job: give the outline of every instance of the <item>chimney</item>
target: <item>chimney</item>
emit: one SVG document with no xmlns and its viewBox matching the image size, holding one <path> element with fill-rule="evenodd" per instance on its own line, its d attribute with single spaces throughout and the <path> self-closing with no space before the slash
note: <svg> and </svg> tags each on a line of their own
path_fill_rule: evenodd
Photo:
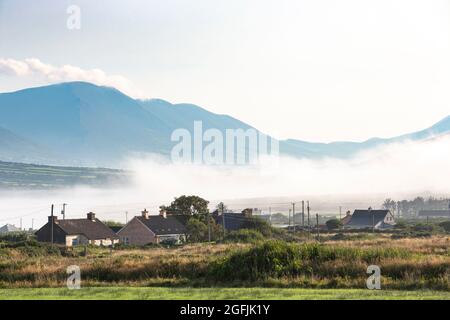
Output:
<svg viewBox="0 0 450 320">
<path fill-rule="evenodd" d="M 87 214 L 87 219 L 93 221 L 95 221 L 95 213 L 91 212 L 90 212 L 88 213 Z"/>
<path fill-rule="evenodd" d="M 347 216 L 350 216 L 351 214 L 350 210 L 349 209 L 346 213 Z"/>
<path fill-rule="evenodd" d="M 160 211 L 160 216 L 164 217 L 162 218 L 167 218 L 167 214 L 166 210 L 162 209 Z"/>
<path fill-rule="evenodd" d="M 51 223 L 52 223 L 52 221 L 55 223 L 57 223 L 58 217 L 56 216 L 48 216 L 48 222 Z"/>
<path fill-rule="evenodd" d="M 147 209 L 143 209 L 145 210 L 140 213 L 142 213 L 142 217 L 145 219 L 148 219 L 149 217 Z"/>
</svg>

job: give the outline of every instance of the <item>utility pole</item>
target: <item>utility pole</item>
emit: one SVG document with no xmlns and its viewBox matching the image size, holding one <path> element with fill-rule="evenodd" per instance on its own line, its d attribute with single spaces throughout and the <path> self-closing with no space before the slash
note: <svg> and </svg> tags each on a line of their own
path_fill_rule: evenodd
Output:
<svg viewBox="0 0 450 320">
<path fill-rule="evenodd" d="M 339 217 L 341 221 L 342 219 L 342 206 L 339 206 Z"/>
<path fill-rule="evenodd" d="M 208 225 L 208 242 L 211 242 L 211 226 L 210 219 L 210 215 L 211 214 L 207 213 Z"/>
<path fill-rule="evenodd" d="M 271 211 L 271 207 L 269 207 L 269 224 L 272 225 L 272 221 L 271 217 L 272 215 Z"/>
<path fill-rule="evenodd" d="M 54 206 L 52 203 L 51 208 L 51 243 L 53 247 L 54 239 L 54 213 L 53 215 L 54 210 Z"/>
<path fill-rule="evenodd" d="M 61 212 L 62 216 L 63 216 L 63 220 L 65 220 L 65 209 L 67 205 L 66 203 L 63 203 L 63 208 Z"/>
<path fill-rule="evenodd" d="M 308 200 L 307 203 L 307 215 L 308 231 L 308 239 L 310 239 L 311 235 L 310 217 L 310 204 Z"/>
<path fill-rule="evenodd" d="M 22 228 L 22 218 L 20 218 L 20 230 L 23 231 Z"/>
<path fill-rule="evenodd" d="M 307 202 L 307 218 L 308 228 L 310 228 L 310 204 L 308 200 Z"/>
<path fill-rule="evenodd" d="M 375 231 L 375 224 L 374 213 L 372 213 L 372 233 L 376 232 Z"/>
<path fill-rule="evenodd" d="M 128 222 L 128 211 L 125 212 L 126 218 L 126 225 Z"/>
<path fill-rule="evenodd" d="M 289 220 L 288 231 L 290 231 L 291 225 L 291 209 L 289 209 L 289 215 L 288 213 Z"/>
<path fill-rule="evenodd" d="M 303 199 L 302 201 L 302 226 L 304 229 L 305 225 L 305 205 L 304 207 L 305 203 Z"/>
<path fill-rule="evenodd" d="M 293 217 L 293 226 L 294 232 L 296 231 L 296 227 L 295 212 L 295 202 L 292 203 Z"/>
<path fill-rule="evenodd" d="M 225 236 L 226 230 L 225 223 L 224 206 L 223 202 L 221 202 L 220 206 L 222 217 L 223 234 L 223 240 L 225 240 Z"/>
<path fill-rule="evenodd" d="M 319 214 L 316 214 L 316 218 L 317 234 L 317 240 L 320 241 L 320 237 L 319 224 Z"/>
<path fill-rule="evenodd" d="M 34 230 L 34 218 L 32 218 L 31 229 L 32 230 Z"/>
</svg>

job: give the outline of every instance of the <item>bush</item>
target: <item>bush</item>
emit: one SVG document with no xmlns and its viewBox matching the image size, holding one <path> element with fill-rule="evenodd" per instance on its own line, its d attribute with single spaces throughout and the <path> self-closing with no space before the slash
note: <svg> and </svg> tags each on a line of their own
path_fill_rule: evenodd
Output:
<svg viewBox="0 0 450 320">
<path fill-rule="evenodd" d="M 264 237 L 259 231 L 250 229 L 241 229 L 241 230 L 229 232 L 226 236 L 226 241 L 232 242 L 251 243 L 255 243 L 264 240 Z"/>
<path fill-rule="evenodd" d="M 32 235 L 26 232 L 11 232 L 9 233 L 8 233 L 0 235 L 0 241 L 5 242 L 22 242 L 34 239 L 35 238 L 34 235 Z"/>
<path fill-rule="evenodd" d="M 276 232 L 275 228 L 274 228 L 267 222 L 266 221 L 256 217 L 252 217 L 246 219 L 243 225 L 243 229 L 250 229 L 255 230 L 259 232 L 264 236 L 266 237 L 270 237 Z"/>
<path fill-rule="evenodd" d="M 324 263 L 337 260 L 368 264 L 379 263 L 382 259 L 401 258 L 410 257 L 410 252 L 400 249 L 390 248 L 368 249 L 341 247 L 333 247 L 315 243 L 297 244 L 290 244 L 283 241 L 273 240 L 258 244 L 251 248 L 244 250 L 240 250 L 221 260 L 215 262 L 212 266 L 209 275 L 217 280 L 229 280 L 231 274 L 235 280 L 264 280 L 273 277 L 294 277 L 300 275 L 310 275 L 312 270 L 320 268 Z"/>
<path fill-rule="evenodd" d="M 187 222 L 186 227 L 187 231 L 188 239 L 191 242 L 198 242 L 203 241 L 207 238 L 208 232 L 208 226 L 204 223 L 197 219 L 192 218 Z"/>
<path fill-rule="evenodd" d="M 332 219 L 327 221 L 326 220 L 326 225 L 328 230 L 332 230 L 339 229 L 342 225 L 341 221 L 337 219 Z"/>
<path fill-rule="evenodd" d="M 440 223 L 439 222 L 439 226 L 445 230 L 446 232 L 450 232 L 450 221 L 445 221 Z"/>
</svg>

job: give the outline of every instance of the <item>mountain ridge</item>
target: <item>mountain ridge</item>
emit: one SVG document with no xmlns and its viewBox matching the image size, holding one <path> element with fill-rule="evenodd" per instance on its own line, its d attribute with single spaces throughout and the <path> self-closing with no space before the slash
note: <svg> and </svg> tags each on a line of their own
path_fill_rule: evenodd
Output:
<svg viewBox="0 0 450 320">
<path fill-rule="evenodd" d="M 227 129 L 256 129 L 251 125 L 225 114 L 216 114 L 194 104 L 186 103 L 173 104 L 163 99 L 136 100 L 111 87 L 105 87 L 85 82 L 77 81 L 31 88 L 0 94 L 0 160 L 15 161 L 28 161 L 40 164 L 75 165 L 88 165 L 117 167 L 127 157 L 134 154 L 153 153 L 168 156 L 174 144 L 170 139 L 171 133 L 178 128 L 184 128 L 193 133 L 193 122 L 201 119 L 204 129 L 215 128 L 223 132 Z M 432 126 L 423 130 L 390 138 L 372 138 L 362 142 L 339 141 L 327 143 L 311 142 L 293 139 L 280 140 L 280 154 L 301 158 L 349 157 L 361 151 L 376 147 L 380 145 L 409 140 L 418 141 L 437 135 L 450 133 L 450 115 Z M 1 147 L 9 141 L 17 141 L 6 148 Z"/>
</svg>

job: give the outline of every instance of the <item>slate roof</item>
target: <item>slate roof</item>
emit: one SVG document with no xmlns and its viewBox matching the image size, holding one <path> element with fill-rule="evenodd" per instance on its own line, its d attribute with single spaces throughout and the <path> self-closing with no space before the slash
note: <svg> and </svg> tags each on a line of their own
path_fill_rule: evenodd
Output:
<svg viewBox="0 0 450 320">
<path fill-rule="evenodd" d="M 387 214 L 388 215 L 389 214 L 389 210 L 355 210 L 350 220 L 346 225 L 347 226 L 356 226 L 360 227 L 364 226 L 371 227 L 373 224 L 376 225 L 384 220 Z"/>
<path fill-rule="evenodd" d="M 422 217 L 450 217 L 450 210 L 422 210 L 419 212 L 419 216 Z"/>
<path fill-rule="evenodd" d="M 148 219 L 141 216 L 137 217 L 136 218 L 149 228 L 153 232 L 157 235 L 182 234 L 186 234 L 186 228 L 174 217 L 169 215 L 165 218 L 162 216 L 158 215 L 156 216 L 149 216 Z"/>
<path fill-rule="evenodd" d="M 0 233 L 2 233 L 17 232 L 21 231 L 21 230 L 13 225 L 9 224 L 8 224 L 4 225 L 4 226 L 0 228 Z"/>
<path fill-rule="evenodd" d="M 57 220 L 56 224 L 68 235 L 75 235 L 82 234 L 86 236 L 89 240 L 112 239 L 118 239 L 118 236 L 107 226 L 98 219 L 91 220 L 89 219 L 67 219 L 65 220 Z"/>
<path fill-rule="evenodd" d="M 222 215 L 220 215 L 215 217 L 216 223 L 222 225 L 223 221 L 224 220 L 225 220 L 225 229 L 227 230 L 234 231 L 239 230 L 245 227 L 245 223 L 250 220 L 250 219 L 246 217 L 241 213 L 224 213 L 224 218 L 223 220 Z"/>
</svg>

